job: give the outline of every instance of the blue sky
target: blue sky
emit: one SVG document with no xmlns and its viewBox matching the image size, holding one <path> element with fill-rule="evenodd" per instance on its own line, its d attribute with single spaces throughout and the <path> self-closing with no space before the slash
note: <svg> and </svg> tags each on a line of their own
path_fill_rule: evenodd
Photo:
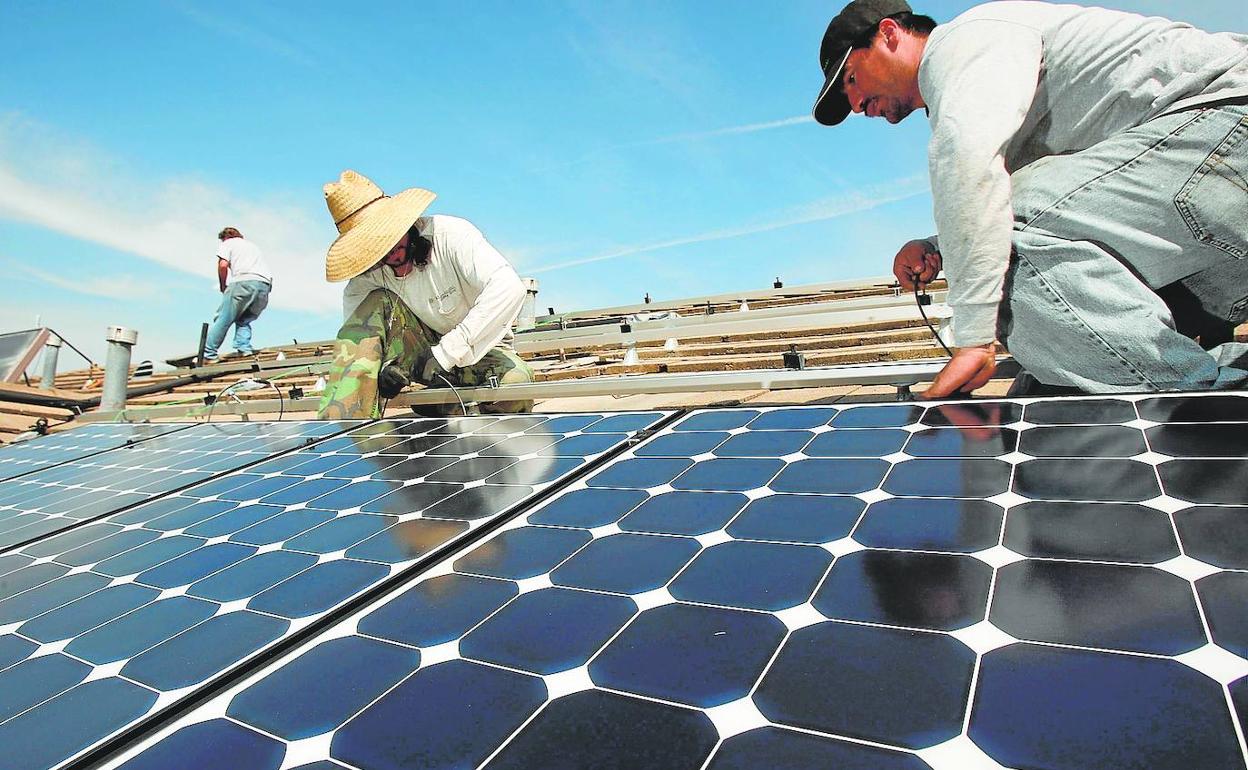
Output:
<svg viewBox="0 0 1248 770">
<path fill-rule="evenodd" d="M 2 3 L 0 11 L 0 267 L 8 278 L 0 330 L 30 329 L 38 318 L 102 361 L 104 326 L 117 323 L 140 330 L 136 358 L 158 359 L 192 350 L 216 307 L 215 233 L 234 224 L 266 251 L 277 273 L 272 305 L 254 328 L 258 346 L 334 337 L 342 288 L 323 281 L 323 254 L 335 235 L 320 188 L 346 167 L 368 175 L 390 193 L 417 185 L 439 193 L 431 212 L 461 215 L 475 222 L 522 273 L 540 279 L 539 307 L 570 310 L 658 299 L 764 288 L 778 275 L 789 285 L 886 274 L 899 244 L 933 231 L 924 154 L 928 127 L 920 114 L 896 127 L 855 116 L 837 129 L 821 128 L 807 117 L 821 80 L 816 59 L 822 32 L 841 2 L 478 0 L 473 2 L 261 3 L 131 0 L 118 3 Z M 1248 32 L 1248 8 L 1239 0 L 1116 0 L 1105 5 L 1188 21 L 1209 30 Z M 940 0 L 916 7 L 944 22 L 974 3 Z M 62 369 L 81 364 L 66 355 Z"/>
</svg>

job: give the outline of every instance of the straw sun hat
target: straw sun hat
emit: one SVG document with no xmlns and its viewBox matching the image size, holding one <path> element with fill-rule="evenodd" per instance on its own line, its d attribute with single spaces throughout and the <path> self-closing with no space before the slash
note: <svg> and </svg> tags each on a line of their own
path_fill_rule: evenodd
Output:
<svg viewBox="0 0 1248 770">
<path fill-rule="evenodd" d="M 407 189 L 393 196 L 386 196 L 379 187 L 366 177 L 352 170 L 344 170 L 338 182 L 327 183 L 323 188 L 328 208 L 340 234 L 328 250 L 325 269 L 327 281 L 334 282 L 349 280 L 374 266 L 396 245 L 436 196 L 432 191 L 418 188 Z"/>
</svg>

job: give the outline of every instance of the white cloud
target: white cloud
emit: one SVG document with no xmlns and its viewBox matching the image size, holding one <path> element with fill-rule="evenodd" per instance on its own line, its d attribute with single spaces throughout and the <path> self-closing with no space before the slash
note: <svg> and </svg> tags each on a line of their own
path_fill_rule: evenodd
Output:
<svg viewBox="0 0 1248 770">
<path fill-rule="evenodd" d="M 215 276 L 216 233 L 225 225 L 234 225 L 261 246 L 275 273 L 274 307 L 332 313 L 340 308 L 341 287 L 324 282 L 323 257 L 333 232 L 322 209 L 320 190 L 307 191 L 308 205 L 280 199 L 243 196 L 224 187 L 192 178 L 147 180 L 100 150 L 64 137 L 14 114 L 0 116 L 0 217 L 20 221 L 151 260 L 172 269 L 202 278 Z"/>
<path fill-rule="evenodd" d="M 140 300 L 150 300 L 160 297 L 162 293 L 159 287 L 153 282 L 129 275 L 93 276 L 89 282 L 37 269 L 10 259 L 6 261 L 5 268 L 14 273 L 23 274 L 55 288 L 75 293 L 127 301 Z"/>
<path fill-rule="evenodd" d="M 886 184 L 873 185 L 858 191 L 823 198 L 782 212 L 762 221 L 666 239 L 661 241 L 626 246 L 605 253 L 527 269 L 525 273 L 536 274 L 675 247 L 735 238 L 836 218 L 873 209 L 879 206 L 904 200 L 928 193 L 929 187 L 926 175 L 917 175 L 896 180 Z"/>
</svg>

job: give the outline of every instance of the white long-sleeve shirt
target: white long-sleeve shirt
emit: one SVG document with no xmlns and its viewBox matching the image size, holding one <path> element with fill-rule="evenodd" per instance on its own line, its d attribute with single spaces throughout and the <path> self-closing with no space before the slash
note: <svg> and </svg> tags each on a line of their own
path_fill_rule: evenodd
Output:
<svg viewBox="0 0 1248 770">
<path fill-rule="evenodd" d="M 350 280 L 343 291 L 344 318 L 349 317 L 369 293 L 378 288 L 384 288 L 397 294 L 420 320 L 443 337 L 431 350 L 444 369 L 475 364 L 494 346 L 512 347 L 511 325 L 522 305 L 526 290 L 514 269 L 473 224 L 464 219 L 446 215 L 433 215 L 417 219 L 418 231 L 433 244 L 429 262 L 423 269 L 415 269 L 400 279 L 389 266 L 379 265 Z"/>
<path fill-rule="evenodd" d="M 950 288 L 948 300 L 954 311 L 954 343 L 959 346 L 979 345 L 995 340 L 998 309 L 1010 253 L 1013 219 L 1009 174 L 1042 157 L 1081 151 L 1112 135 L 1171 112 L 1225 99 L 1248 99 L 1248 37 L 1231 33 L 1210 34 L 1181 23 L 1097 8 L 1023 1 L 990 3 L 972 9 L 931 32 L 919 68 L 919 88 L 930 114 L 929 166 L 940 249 Z"/>
</svg>

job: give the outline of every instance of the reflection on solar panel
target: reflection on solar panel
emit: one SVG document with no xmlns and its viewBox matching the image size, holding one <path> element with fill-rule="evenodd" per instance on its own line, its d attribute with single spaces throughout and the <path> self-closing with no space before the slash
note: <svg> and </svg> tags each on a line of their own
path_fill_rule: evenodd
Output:
<svg viewBox="0 0 1248 770">
<path fill-rule="evenodd" d="M 745 768 L 1244 768 L 1248 684 L 1248 397 L 1218 396 L 697 411 L 513 521 L 205 703 L 113 763 L 128 770 L 229 764 L 254 768 L 549 768 L 580 767 Z"/>
<path fill-rule="evenodd" d="M 261 654 L 447 544 L 479 528 L 660 419 L 662 413 L 382 421 L 27 546 L 0 564 L 0 657 L 0 745 L 7 746 L 5 768 L 53 767 L 176 701 L 241 662 Z"/>
<path fill-rule="evenodd" d="M 205 480 L 347 428 L 349 423 L 310 422 L 203 424 L 8 480 L 0 485 L 0 550 L 79 525 L 83 522 Z"/>
<path fill-rule="evenodd" d="M 0 447 L 0 480 L 8 479 L 37 470 L 79 459 L 101 452 L 187 428 L 187 424 L 163 424 L 155 425 L 133 424 L 94 424 L 69 431 Z"/>
</svg>

